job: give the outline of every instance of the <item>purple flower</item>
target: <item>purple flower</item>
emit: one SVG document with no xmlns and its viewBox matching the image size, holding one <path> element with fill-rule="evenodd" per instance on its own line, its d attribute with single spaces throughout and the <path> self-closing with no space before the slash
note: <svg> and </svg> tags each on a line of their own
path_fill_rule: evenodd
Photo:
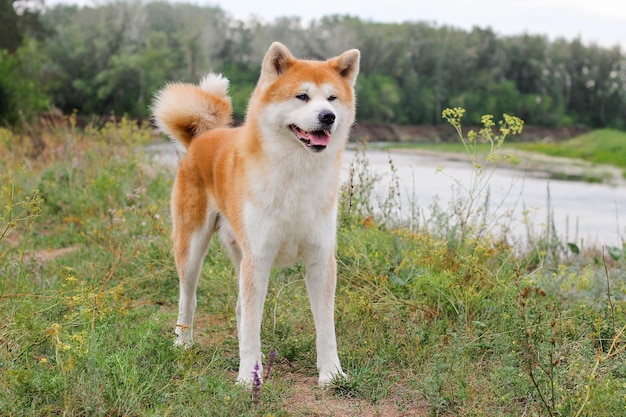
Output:
<svg viewBox="0 0 626 417">
<path fill-rule="evenodd" d="M 252 390 L 253 400 L 255 407 L 258 403 L 260 395 L 261 384 L 261 380 L 258 373 L 259 369 L 259 365 L 257 361 L 254 367 L 254 371 L 252 372 L 253 378 Z"/>
<path fill-rule="evenodd" d="M 264 379 L 267 380 L 269 379 L 270 375 L 271 369 L 274 363 L 276 355 L 276 352 L 273 348 L 271 352 L 270 351 L 269 361 L 264 375 Z"/>
<path fill-rule="evenodd" d="M 253 379 L 252 384 L 252 397 L 254 406 L 258 405 L 259 399 L 260 397 L 262 381 L 259 372 L 260 367 L 258 362 L 256 362 L 252 372 Z M 269 356 L 269 360 L 263 378 L 268 381 L 272 366 L 274 363 L 276 355 L 276 352 L 273 348 Z"/>
</svg>

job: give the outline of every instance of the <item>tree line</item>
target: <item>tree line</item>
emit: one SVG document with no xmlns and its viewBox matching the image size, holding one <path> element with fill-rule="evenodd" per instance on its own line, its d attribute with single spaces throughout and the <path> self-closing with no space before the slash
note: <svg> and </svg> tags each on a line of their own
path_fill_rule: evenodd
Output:
<svg viewBox="0 0 626 417">
<path fill-rule="evenodd" d="M 66 114 L 76 111 L 81 115 L 124 115 L 146 119 L 153 94 L 168 81 L 177 80 L 196 82 L 207 71 L 223 72 L 230 80 L 236 119 L 243 119 L 248 97 L 257 79 L 263 55 L 272 41 L 283 41 L 298 57 L 320 59 L 338 54 L 349 48 L 359 48 L 362 53 L 361 71 L 357 85 L 358 119 L 361 123 L 440 124 L 443 108 L 458 106 L 466 108 L 469 122 L 478 123 L 482 114 L 515 114 L 530 124 L 549 127 L 569 127 L 573 126 L 626 128 L 626 58 L 620 47 L 607 48 L 574 40 L 559 39 L 552 41 L 542 35 L 497 36 L 490 28 L 475 27 L 470 31 L 425 22 L 377 23 L 349 16 L 327 16 L 307 22 L 297 17 L 286 17 L 270 21 L 236 19 L 217 7 L 159 1 L 123 0 L 100 3 L 92 7 L 69 5 L 44 6 L 43 0 L 0 0 L 0 122 L 13 123 L 55 108 Z"/>
</svg>

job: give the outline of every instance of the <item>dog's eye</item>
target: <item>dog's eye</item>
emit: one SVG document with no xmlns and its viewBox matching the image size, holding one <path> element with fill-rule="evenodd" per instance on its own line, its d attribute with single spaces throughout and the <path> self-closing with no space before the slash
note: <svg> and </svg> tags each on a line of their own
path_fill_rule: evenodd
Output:
<svg viewBox="0 0 626 417">
<path fill-rule="evenodd" d="M 333 101 L 337 99 L 337 97 L 333 95 L 329 96 L 327 100 L 329 101 Z"/>
<path fill-rule="evenodd" d="M 307 94 L 303 93 L 296 96 L 297 99 L 302 101 L 307 102 L 309 101 L 309 96 Z"/>
</svg>

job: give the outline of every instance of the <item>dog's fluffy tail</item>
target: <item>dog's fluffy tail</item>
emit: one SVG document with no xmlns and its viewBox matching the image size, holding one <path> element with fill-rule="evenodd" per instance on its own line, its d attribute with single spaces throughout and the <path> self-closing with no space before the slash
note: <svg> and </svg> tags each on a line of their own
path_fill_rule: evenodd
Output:
<svg viewBox="0 0 626 417">
<path fill-rule="evenodd" d="M 228 92 L 229 81 L 220 74 L 209 73 L 203 77 L 198 85 L 183 83 L 170 83 L 156 94 L 154 103 L 151 109 L 155 122 L 159 129 L 175 140 L 188 147 L 193 138 L 210 129 L 230 126 L 232 114 L 231 102 Z"/>
</svg>

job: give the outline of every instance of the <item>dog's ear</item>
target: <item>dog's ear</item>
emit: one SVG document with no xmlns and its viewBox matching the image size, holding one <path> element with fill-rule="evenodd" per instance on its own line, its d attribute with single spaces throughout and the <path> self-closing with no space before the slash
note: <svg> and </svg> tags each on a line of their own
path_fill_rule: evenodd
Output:
<svg viewBox="0 0 626 417">
<path fill-rule="evenodd" d="M 352 49 L 345 52 L 339 56 L 331 59 L 329 61 L 343 79 L 344 77 L 351 86 L 354 86 L 359 71 L 360 59 L 360 51 L 356 49 Z"/>
<path fill-rule="evenodd" d="M 286 46 L 278 42 L 273 42 L 264 58 L 261 72 L 260 81 L 266 85 L 272 82 L 287 70 L 291 66 L 295 59 L 294 58 Z"/>
</svg>

